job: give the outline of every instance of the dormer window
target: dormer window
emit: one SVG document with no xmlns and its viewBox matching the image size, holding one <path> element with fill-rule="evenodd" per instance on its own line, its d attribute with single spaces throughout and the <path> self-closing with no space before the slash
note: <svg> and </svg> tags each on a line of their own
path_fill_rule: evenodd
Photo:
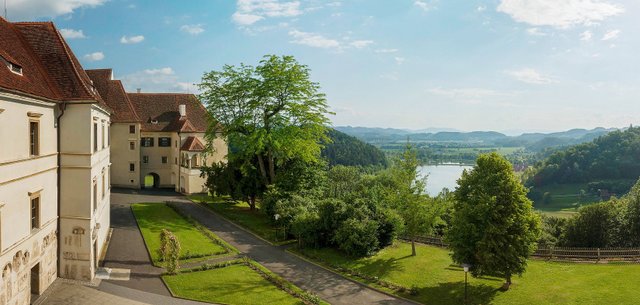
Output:
<svg viewBox="0 0 640 305">
<path fill-rule="evenodd" d="M 14 64 L 11 63 L 10 62 L 9 67 L 11 71 L 12 72 L 19 75 L 23 75 L 23 71 L 21 66 Z"/>
<path fill-rule="evenodd" d="M 154 125 L 158 124 L 158 120 L 151 120 L 151 124 L 155 124 Z"/>
</svg>

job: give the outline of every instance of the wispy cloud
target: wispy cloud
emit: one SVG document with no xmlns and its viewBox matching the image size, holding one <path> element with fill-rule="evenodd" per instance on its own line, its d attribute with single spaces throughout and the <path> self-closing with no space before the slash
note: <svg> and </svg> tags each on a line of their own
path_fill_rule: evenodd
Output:
<svg viewBox="0 0 640 305">
<path fill-rule="evenodd" d="M 69 29 L 64 28 L 59 30 L 61 35 L 66 39 L 81 39 L 86 38 L 85 33 L 84 35 L 83 30 L 79 30 Z"/>
<path fill-rule="evenodd" d="M 591 41 L 593 36 L 593 33 L 589 30 L 587 30 L 580 34 L 580 40 L 583 41 Z"/>
<path fill-rule="evenodd" d="M 564 29 L 579 25 L 589 25 L 600 22 L 610 17 L 624 13 L 624 8 L 607 0 L 501 0 L 497 10 L 509 15 L 516 21 L 529 24 L 535 26 L 550 26 Z"/>
<path fill-rule="evenodd" d="M 189 25 L 182 25 L 180 28 L 181 31 L 187 33 L 191 35 L 198 35 L 205 31 L 203 25 L 204 24 L 193 24 Z"/>
<path fill-rule="evenodd" d="M 613 30 L 609 31 L 603 36 L 602 41 L 606 41 L 610 40 L 617 39 L 619 35 L 622 32 L 619 30 Z"/>
<path fill-rule="evenodd" d="M 556 81 L 551 77 L 544 75 L 536 70 L 531 68 L 522 68 L 524 69 L 510 71 L 506 71 L 506 73 L 514 78 L 519 81 L 531 84 L 538 84 L 536 85 L 555 83 Z"/>
<path fill-rule="evenodd" d="M 414 6 L 415 6 L 425 11 L 427 11 L 432 7 L 429 4 L 424 1 L 419 0 L 415 0 L 417 1 L 414 1 Z"/>
<path fill-rule="evenodd" d="M 85 54 L 83 58 L 88 61 L 99 61 L 104 59 L 105 57 L 104 53 L 102 52 L 95 52 L 93 53 Z"/>
<path fill-rule="evenodd" d="M 186 82 L 181 82 L 175 72 L 171 67 L 161 67 L 142 70 L 123 76 L 122 79 L 124 85 L 128 91 L 133 91 L 137 88 L 141 88 L 143 92 L 184 92 L 197 93 L 197 89 L 192 83 Z"/>
<path fill-rule="evenodd" d="M 531 28 L 527 29 L 527 33 L 532 36 L 547 36 L 547 33 L 546 33 L 542 31 L 538 28 L 534 27 L 535 28 Z"/>
<path fill-rule="evenodd" d="M 349 45 L 355 48 L 360 49 L 365 48 L 370 45 L 374 43 L 372 40 L 355 40 L 351 42 L 350 41 Z"/>
<path fill-rule="evenodd" d="M 312 47 L 330 49 L 337 49 L 341 47 L 341 45 L 339 41 L 333 39 L 327 38 L 319 34 L 307 32 L 304 32 L 296 30 L 293 30 L 288 33 L 293 39 L 291 42 L 297 44 L 304 45 Z"/>
<path fill-rule="evenodd" d="M 131 37 L 126 36 L 122 36 L 120 40 L 120 43 L 125 44 L 134 44 L 142 42 L 145 39 L 143 35 L 138 35 L 134 36 L 129 36 Z"/>
<path fill-rule="evenodd" d="M 237 24 L 243 26 L 248 26 L 266 18 L 273 17 L 293 17 L 303 14 L 300 1 L 289 1 L 267 0 L 238 0 L 236 4 L 237 8 L 236 12 L 232 16 L 232 20 Z"/>
<path fill-rule="evenodd" d="M 53 18 L 58 16 L 72 14 L 75 10 L 83 8 L 91 8 L 99 6 L 108 1 L 106 0 L 21 0 L 19 1 L 6 1 L 8 14 L 8 18 L 11 20 L 34 20 L 38 18 L 45 17 Z"/>
<path fill-rule="evenodd" d="M 394 57 L 394 59 L 396 63 L 396 64 L 400 65 L 404 63 L 405 62 L 405 58 L 403 57 Z"/>
</svg>

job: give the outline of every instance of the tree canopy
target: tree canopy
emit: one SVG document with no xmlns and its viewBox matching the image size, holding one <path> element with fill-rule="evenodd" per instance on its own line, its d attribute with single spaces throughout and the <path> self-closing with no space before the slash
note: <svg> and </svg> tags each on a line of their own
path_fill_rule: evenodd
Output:
<svg viewBox="0 0 640 305">
<path fill-rule="evenodd" d="M 476 276 L 486 275 L 501 276 L 506 279 L 505 288 L 509 287 L 512 276 L 522 274 L 526 267 L 526 259 L 534 252 L 540 232 L 540 219 L 533 211 L 531 202 L 526 196 L 526 189 L 513 174 L 511 164 L 496 153 L 479 156 L 477 163 L 471 171 L 464 171 L 458 182 L 459 187 L 455 192 L 455 211 L 447 237 L 453 252 L 452 257 L 455 262 L 462 264 L 470 264 L 472 274 Z"/>
</svg>

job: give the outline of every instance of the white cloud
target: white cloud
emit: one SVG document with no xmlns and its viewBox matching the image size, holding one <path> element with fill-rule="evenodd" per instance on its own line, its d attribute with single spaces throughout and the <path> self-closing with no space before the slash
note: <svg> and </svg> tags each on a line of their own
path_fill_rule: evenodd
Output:
<svg viewBox="0 0 640 305">
<path fill-rule="evenodd" d="M 66 39 L 81 39 L 86 38 L 86 37 L 83 32 L 83 30 L 79 30 L 69 29 L 64 28 L 59 30 L 60 34 Z"/>
<path fill-rule="evenodd" d="M 128 36 L 122 36 L 120 40 L 120 43 L 125 44 L 134 44 L 142 42 L 145 38 L 141 35 L 137 35 L 135 36 L 126 37 Z"/>
<path fill-rule="evenodd" d="M 394 57 L 394 59 L 398 65 L 403 64 L 405 60 L 405 58 L 401 57 Z"/>
<path fill-rule="evenodd" d="M 191 35 L 198 35 L 205 31 L 203 27 L 203 24 L 193 24 L 191 25 L 182 25 L 180 28 L 180 30 Z"/>
<path fill-rule="evenodd" d="M 377 53 L 395 53 L 399 51 L 399 50 L 394 48 L 392 49 L 378 49 L 374 51 Z"/>
<path fill-rule="evenodd" d="M 302 32 L 297 30 L 289 31 L 289 35 L 295 39 L 290 42 L 297 44 L 306 45 L 311 47 L 331 49 L 332 48 L 336 49 L 341 47 L 340 43 L 336 40 L 327 38 L 321 35 L 313 33 L 306 32 Z"/>
<path fill-rule="evenodd" d="M 612 30 L 608 32 L 603 36 L 602 41 L 612 40 L 618 38 L 619 35 L 621 31 L 619 30 Z"/>
<path fill-rule="evenodd" d="M 332 7 L 338 7 L 342 6 L 342 3 L 340 1 L 337 1 L 333 2 L 327 3 L 327 6 Z"/>
<path fill-rule="evenodd" d="M 513 93 L 508 93 L 496 91 L 491 89 L 475 88 L 454 88 L 446 89 L 439 87 L 435 88 L 427 89 L 427 92 L 432 94 L 455 99 L 478 99 L 490 97 L 498 97 L 513 96 Z"/>
<path fill-rule="evenodd" d="M 11 20 L 32 20 L 43 17 L 53 18 L 62 15 L 72 14 L 76 9 L 85 8 L 91 8 L 102 5 L 108 0 L 18 0 L 16 1 L 7 1 L 8 18 Z"/>
<path fill-rule="evenodd" d="M 425 11 L 427 11 L 431 8 L 430 7 L 425 1 L 417 0 L 415 2 L 414 0 L 414 5 Z"/>
<path fill-rule="evenodd" d="M 93 53 L 92 53 L 84 55 L 84 59 L 88 61 L 99 61 L 104 59 L 105 57 L 106 56 L 102 53 L 104 52 L 95 52 Z"/>
<path fill-rule="evenodd" d="M 238 0 L 236 4 L 237 8 L 236 12 L 232 15 L 232 20 L 237 24 L 243 26 L 247 26 L 269 17 L 294 17 L 303 14 L 303 12 L 300 8 L 301 4 L 300 1 L 260 0 Z"/>
<path fill-rule="evenodd" d="M 189 82 L 181 82 L 175 72 L 171 67 L 164 67 L 160 68 L 147 69 L 139 71 L 126 75 L 121 78 L 126 89 L 130 92 L 135 92 L 136 88 L 141 88 L 143 92 L 184 92 L 197 93 L 197 87 Z"/>
<path fill-rule="evenodd" d="M 483 12 L 486 11 L 487 7 L 483 5 L 479 6 L 478 6 L 476 10 L 479 12 Z"/>
<path fill-rule="evenodd" d="M 350 42 L 350 44 L 349 45 L 358 49 L 362 49 L 374 43 L 373 42 L 372 40 L 357 40 Z"/>
<path fill-rule="evenodd" d="M 547 36 L 547 33 L 544 32 L 539 29 L 534 27 L 535 28 L 531 28 L 527 29 L 527 33 L 532 36 Z"/>
<path fill-rule="evenodd" d="M 265 18 L 263 17 L 258 15 L 246 14 L 235 12 L 232 16 L 233 21 L 238 24 L 241 25 L 245 26 L 254 24 L 254 23 L 263 19 Z"/>
<path fill-rule="evenodd" d="M 511 16 L 514 20 L 536 26 L 550 26 L 564 29 L 578 25 L 589 25 L 600 22 L 610 17 L 623 13 L 624 9 L 622 6 L 612 3 L 607 0 L 502 0 L 497 10 Z"/>
<path fill-rule="evenodd" d="M 523 82 L 531 84 L 544 84 L 555 83 L 556 81 L 552 78 L 548 76 L 544 75 L 540 73 L 534 69 L 528 68 L 518 70 L 510 71 L 506 71 L 507 74 L 513 77 L 517 80 Z"/>
<path fill-rule="evenodd" d="M 580 34 L 580 40 L 583 41 L 591 41 L 592 37 L 593 37 L 593 33 L 589 30 L 587 30 Z"/>
</svg>

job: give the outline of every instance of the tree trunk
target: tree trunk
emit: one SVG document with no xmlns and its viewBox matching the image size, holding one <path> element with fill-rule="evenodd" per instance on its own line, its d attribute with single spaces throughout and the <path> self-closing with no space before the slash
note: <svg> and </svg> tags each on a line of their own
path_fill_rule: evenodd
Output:
<svg viewBox="0 0 640 305">
<path fill-rule="evenodd" d="M 416 256 L 415 240 L 412 238 L 411 242 L 412 246 L 412 256 Z"/>
<path fill-rule="evenodd" d="M 266 184 L 268 185 L 269 184 L 267 174 L 265 165 L 264 160 L 262 155 L 257 155 L 258 162 L 261 175 L 265 183 Z"/>
<path fill-rule="evenodd" d="M 270 150 L 267 153 L 268 162 L 269 170 L 269 176 L 270 180 L 269 184 L 271 184 L 275 183 L 275 163 L 273 155 Z"/>
<path fill-rule="evenodd" d="M 508 291 L 512 283 L 511 276 L 512 275 L 508 273 L 506 276 L 506 280 L 504 284 L 503 285 L 502 289 L 506 291 L 507 289 Z"/>
<path fill-rule="evenodd" d="M 256 197 L 255 195 L 251 195 L 250 197 L 249 195 L 248 201 L 250 208 L 251 211 L 255 210 L 256 204 Z"/>
</svg>

